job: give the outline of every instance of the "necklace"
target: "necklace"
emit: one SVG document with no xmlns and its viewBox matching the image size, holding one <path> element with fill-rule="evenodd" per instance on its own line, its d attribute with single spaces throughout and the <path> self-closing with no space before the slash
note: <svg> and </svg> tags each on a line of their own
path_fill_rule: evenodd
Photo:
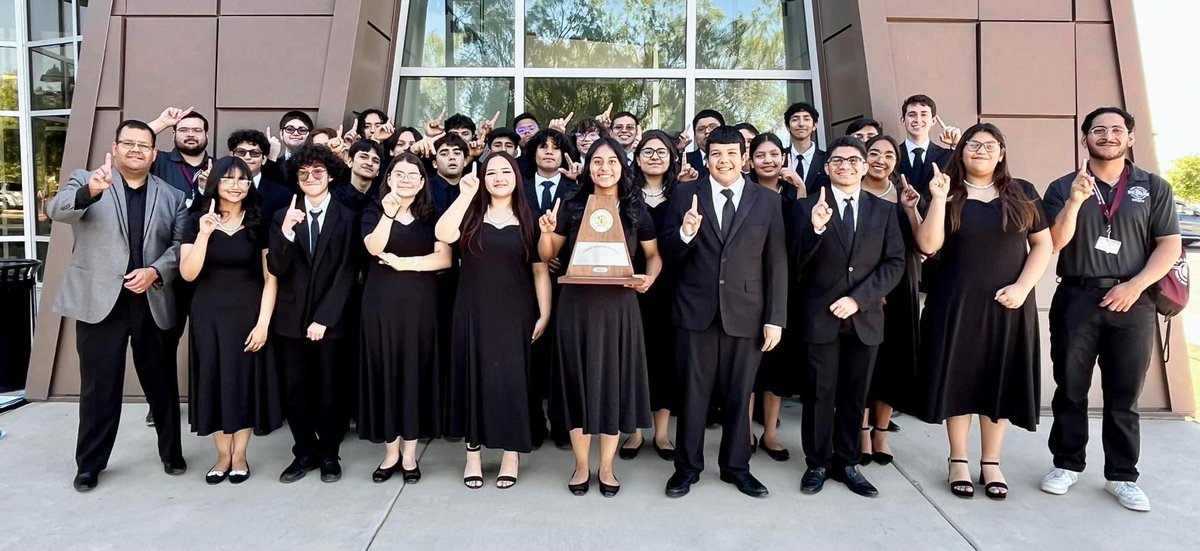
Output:
<svg viewBox="0 0 1200 551">
<path fill-rule="evenodd" d="M 648 189 L 643 186 L 642 191 L 645 196 L 651 198 L 655 198 L 662 197 L 665 192 L 665 188 L 660 188 L 657 193 L 652 193 L 647 190 Z"/>
<path fill-rule="evenodd" d="M 881 193 L 877 194 L 871 191 L 871 193 L 876 196 L 882 198 L 889 194 L 894 188 L 894 184 L 890 181 L 888 181 L 888 185 L 886 189 Z"/>
<path fill-rule="evenodd" d="M 513 219 L 515 215 L 514 211 L 510 210 L 506 218 L 498 221 L 492 218 L 491 211 L 491 207 L 489 206 L 485 215 L 485 221 L 489 222 L 494 226 L 499 227 L 503 226 Z"/>
<path fill-rule="evenodd" d="M 244 210 L 240 215 L 236 224 L 231 228 L 226 226 L 218 216 L 217 227 L 224 232 L 228 234 L 236 230 L 241 227 L 244 220 L 245 214 Z"/>
<path fill-rule="evenodd" d="M 994 181 L 986 185 L 976 185 L 964 180 L 963 183 L 966 187 L 977 190 L 985 190 L 991 188 L 995 185 Z"/>
</svg>

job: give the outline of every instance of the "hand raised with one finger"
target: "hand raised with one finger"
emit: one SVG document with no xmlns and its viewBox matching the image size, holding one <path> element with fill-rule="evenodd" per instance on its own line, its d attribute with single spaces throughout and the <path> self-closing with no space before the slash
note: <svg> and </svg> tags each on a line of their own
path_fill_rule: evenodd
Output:
<svg viewBox="0 0 1200 551">
<path fill-rule="evenodd" d="M 681 228 L 684 234 L 690 237 L 696 235 L 700 228 L 703 218 L 698 209 L 698 195 L 693 195 L 692 199 L 691 208 L 685 213 Z"/>
<path fill-rule="evenodd" d="M 811 216 L 811 220 L 814 230 L 820 230 L 826 226 L 831 219 L 833 212 L 826 200 L 826 188 L 821 186 L 818 198 L 812 209 Z"/>
<path fill-rule="evenodd" d="M 557 227 L 557 217 L 560 205 L 560 199 L 556 198 L 553 208 L 547 211 L 539 218 L 538 222 L 539 228 L 542 234 L 548 234 L 554 232 Z"/>
</svg>

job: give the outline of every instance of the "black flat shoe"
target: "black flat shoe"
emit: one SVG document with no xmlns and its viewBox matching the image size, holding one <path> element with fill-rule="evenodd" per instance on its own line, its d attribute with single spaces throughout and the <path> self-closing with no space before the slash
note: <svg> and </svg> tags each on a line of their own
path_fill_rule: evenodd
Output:
<svg viewBox="0 0 1200 551">
<path fill-rule="evenodd" d="M 823 467 L 808 468 L 802 478 L 801 485 L 801 492 L 810 495 L 818 493 L 822 490 L 825 482 L 828 478 L 827 470 Z"/>
<path fill-rule="evenodd" d="M 229 472 L 228 470 L 223 471 L 217 470 L 214 466 L 205 476 L 206 483 L 210 485 L 215 485 L 225 481 L 228 476 Z"/>
<path fill-rule="evenodd" d="M 674 448 L 670 449 L 665 449 L 658 446 L 657 441 L 653 441 L 653 446 L 660 458 L 667 461 L 674 461 L 676 453 L 676 451 Z"/>
<path fill-rule="evenodd" d="M 228 477 L 231 484 L 240 484 L 246 481 L 250 476 L 250 468 L 247 462 L 246 470 L 231 470 Z"/>
<path fill-rule="evenodd" d="M 76 491 L 81 492 L 86 492 L 95 488 L 98 484 L 98 473 L 90 472 L 79 472 L 73 480 L 73 486 Z"/>
<path fill-rule="evenodd" d="M 893 455 L 885 452 L 877 452 L 873 451 L 870 458 L 876 463 L 882 465 L 889 465 L 894 459 Z M 886 431 L 877 428 L 872 430 L 872 439 L 876 433 L 886 433 Z M 876 448 L 872 440 L 872 449 Z"/>
<path fill-rule="evenodd" d="M 307 458 L 296 458 L 281 474 L 279 478 L 280 482 L 287 483 L 293 483 L 305 477 L 308 472 L 319 467 L 315 462 Z"/>
<path fill-rule="evenodd" d="M 389 480 L 397 472 L 401 471 L 402 469 L 401 465 L 402 461 L 398 459 L 392 466 L 385 468 L 381 465 L 377 467 L 372 474 L 372 481 L 375 483 L 383 483 Z"/>
<path fill-rule="evenodd" d="M 727 475 L 723 473 L 720 476 L 720 480 L 733 485 L 742 493 L 748 496 L 757 498 L 766 497 L 769 493 L 766 487 L 752 475 L 749 472 L 736 475 Z"/>
<path fill-rule="evenodd" d="M 587 494 L 590 487 L 591 473 L 589 470 L 588 476 L 583 483 L 575 484 L 571 484 L 568 480 L 568 488 L 571 493 L 576 496 L 583 496 Z"/>
<path fill-rule="evenodd" d="M 951 480 L 949 473 L 947 478 L 950 489 L 953 495 L 967 499 L 974 497 L 975 489 L 971 479 L 957 480 Z M 948 458 L 948 464 L 955 463 L 968 464 L 968 461 L 964 459 L 952 459 Z"/>
<path fill-rule="evenodd" d="M 776 461 L 783 462 L 787 461 L 790 457 L 790 453 L 788 449 L 784 448 L 778 449 L 774 449 L 768 448 L 762 438 L 759 439 L 761 449 L 771 458 Z"/>
<path fill-rule="evenodd" d="M 599 489 L 603 497 L 610 498 L 615 496 L 619 492 L 620 488 L 619 480 L 617 485 L 609 485 L 603 482 L 598 475 L 597 478 Z"/>
<path fill-rule="evenodd" d="M 410 470 L 401 467 L 401 470 L 405 484 L 416 484 L 421 480 L 422 474 L 418 464 L 418 466 Z"/>
<path fill-rule="evenodd" d="M 642 437 L 640 443 L 635 447 L 627 447 L 629 441 L 635 437 L 631 435 L 625 442 L 619 450 L 619 457 L 623 459 L 635 459 L 644 443 L 644 437 Z"/>
<path fill-rule="evenodd" d="M 674 498 L 683 497 L 689 493 L 691 485 L 699 481 L 699 474 L 689 474 L 677 471 L 669 479 L 666 486 L 666 496 Z"/>
<path fill-rule="evenodd" d="M 327 483 L 331 483 L 340 480 L 342 472 L 340 465 L 337 459 L 324 459 L 320 465 L 321 481 Z"/>
<path fill-rule="evenodd" d="M 874 498 L 878 496 L 878 490 L 862 475 L 857 466 L 848 466 L 841 469 L 835 469 L 831 477 L 847 486 L 850 491 L 861 496 Z"/>
<path fill-rule="evenodd" d="M 990 462 L 980 461 L 981 470 L 980 474 L 979 483 L 985 485 L 985 495 L 990 498 L 996 500 L 1002 500 L 1006 499 L 1008 492 L 1008 484 L 996 481 L 992 482 L 986 482 L 982 469 L 985 466 L 994 466 L 999 467 L 999 462 Z"/>
</svg>

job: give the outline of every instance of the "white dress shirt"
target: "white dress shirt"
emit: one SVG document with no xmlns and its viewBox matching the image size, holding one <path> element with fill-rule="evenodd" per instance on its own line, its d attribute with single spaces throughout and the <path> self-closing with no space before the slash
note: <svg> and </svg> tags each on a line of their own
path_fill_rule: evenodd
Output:
<svg viewBox="0 0 1200 551">
<path fill-rule="evenodd" d="M 797 174 L 804 180 L 807 178 L 807 174 L 812 168 L 813 159 L 817 148 L 813 141 L 807 150 L 801 153 L 796 153 L 794 143 L 790 150 L 790 165 L 794 170 L 801 165 L 798 160 L 803 158 L 803 172 L 796 170 Z"/>
<path fill-rule="evenodd" d="M 844 192 L 836 186 L 830 185 L 831 195 L 834 204 L 829 208 L 836 210 L 840 217 L 844 211 L 846 205 L 845 200 L 851 198 L 851 207 L 854 217 L 855 231 L 857 228 L 861 191 L 861 187 L 856 188 L 854 192 L 850 194 Z M 825 228 L 813 229 L 817 235 L 822 235 L 828 228 L 828 224 Z"/>
<path fill-rule="evenodd" d="M 716 220 L 715 219 L 717 229 L 723 228 L 723 221 L 721 218 L 725 201 L 732 200 L 735 211 L 740 204 L 740 199 L 742 198 L 745 186 L 745 180 L 740 178 L 728 187 L 724 186 L 719 183 L 710 175 L 709 180 Z M 681 226 L 680 233 L 681 238 L 685 244 L 690 243 L 695 236 L 686 236 Z M 721 192 L 726 189 L 733 191 L 733 195 L 732 199 L 727 199 Z"/>
<path fill-rule="evenodd" d="M 309 198 L 306 196 L 303 201 L 303 206 L 306 212 L 305 217 L 304 224 L 311 225 L 312 219 L 312 211 L 318 209 L 320 210 L 317 220 L 320 227 L 323 231 L 325 226 L 324 222 L 332 196 L 332 193 L 326 193 L 324 200 L 318 205 L 312 205 Z M 295 233 L 294 228 L 288 232 L 284 233 L 284 237 L 288 240 L 294 242 Z M 310 240 L 314 237 L 310 235 Z"/>
<path fill-rule="evenodd" d="M 928 158 L 930 142 L 927 138 L 923 143 L 920 144 L 912 142 L 911 139 L 905 139 L 905 148 L 908 156 L 909 166 L 914 166 L 914 155 L 915 157 L 914 149 L 918 148 L 922 148 L 922 160 L 924 161 Z"/>
</svg>

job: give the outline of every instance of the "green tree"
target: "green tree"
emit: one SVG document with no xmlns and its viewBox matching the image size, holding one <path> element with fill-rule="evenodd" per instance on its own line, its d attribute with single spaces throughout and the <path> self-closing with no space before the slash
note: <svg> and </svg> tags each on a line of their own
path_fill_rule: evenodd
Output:
<svg viewBox="0 0 1200 551">
<path fill-rule="evenodd" d="M 1186 202 L 1200 202 L 1200 155 L 1192 154 L 1178 158 L 1171 169 L 1167 172 L 1166 177 L 1171 184 L 1176 198 Z"/>
</svg>

